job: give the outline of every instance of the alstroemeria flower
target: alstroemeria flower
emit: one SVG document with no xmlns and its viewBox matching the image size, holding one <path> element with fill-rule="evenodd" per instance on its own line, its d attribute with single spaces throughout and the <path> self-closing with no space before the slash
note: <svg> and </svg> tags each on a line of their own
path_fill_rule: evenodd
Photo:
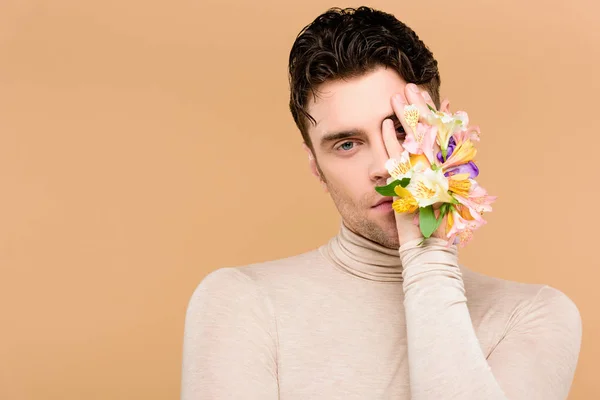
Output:
<svg viewBox="0 0 600 400">
<path fill-rule="evenodd" d="M 400 158 L 391 158 L 386 161 L 385 167 L 390 175 L 392 180 L 401 180 L 405 178 L 411 178 L 413 170 L 409 152 L 405 150 L 400 156 Z"/>
<path fill-rule="evenodd" d="M 440 147 L 443 154 L 446 154 L 449 141 L 452 136 L 466 127 L 468 123 L 468 115 L 463 111 L 459 111 L 451 115 L 451 114 L 439 111 L 431 111 L 431 113 L 427 115 L 426 119 L 429 124 L 437 128 L 437 142 Z"/>
<path fill-rule="evenodd" d="M 468 140 L 456 145 L 452 153 L 446 160 L 442 165 L 442 169 L 446 172 L 450 169 L 457 166 L 468 163 L 473 160 L 477 152 L 477 151 L 473 144 L 470 140 Z"/>
<path fill-rule="evenodd" d="M 470 178 L 476 178 L 479 174 L 479 169 L 473 161 L 469 161 L 468 163 L 459 165 L 455 167 L 450 168 L 446 170 L 445 175 L 449 177 L 458 174 L 462 174 L 466 173 L 469 174 Z"/>
<path fill-rule="evenodd" d="M 448 192 L 449 186 L 448 179 L 440 168 L 435 171 L 428 169 L 421 169 L 415 168 L 412 179 L 406 188 L 411 193 L 418 203 L 419 207 L 425 207 L 440 202 L 452 202 L 452 197 Z"/>
<path fill-rule="evenodd" d="M 453 114 L 448 111 L 446 106 L 442 106 L 442 111 L 436 111 L 430 107 L 430 113 L 423 122 L 419 122 L 419 113 L 415 106 L 406 106 L 404 117 L 410 128 L 402 145 L 403 152 L 398 157 L 387 160 L 385 166 L 390 175 L 386 187 L 376 187 L 377 192 L 385 196 L 393 196 L 392 209 L 398 213 L 414 213 L 413 223 L 418 226 L 422 222 L 428 229 L 436 222 L 441 222 L 445 228 L 445 237 L 449 238 L 448 245 L 455 244 L 463 246 L 470 241 L 475 230 L 487 223 L 482 214 L 492 210 L 491 204 L 498 197 L 488 195 L 486 190 L 479 185 L 475 179 L 479 174 L 479 169 L 474 160 L 477 151 L 474 144 L 480 140 L 479 127 L 470 127 L 467 112 L 459 111 Z M 431 235 L 430 230 L 422 228 L 423 236 Z M 439 221 L 442 216 L 446 221 Z"/>
<path fill-rule="evenodd" d="M 411 129 L 406 134 L 406 138 L 402 144 L 403 148 L 413 154 L 425 154 L 430 164 L 434 162 L 434 146 L 437 133 L 437 127 L 421 123 L 418 123 L 414 131 Z"/>
<path fill-rule="evenodd" d="M 458 237 L 458 243 L 461 247 L 467 244 L 472 238 L 472 232 L 487 223 L 487 222 L 480 217 L 476 219 L 468 207 L 459 204 L 452 207 L 452 210 L 447 215 L 447 221 L 446 230 L 449 243 L 454 243 L 456 238 Z"/>
<path fill-rule="evenodd" d="M 423 170 L 432 167 L 427 157 L 423 154 L 410 154 L 406 149 L 400 156 L 400 158 L 391 158 L 386 161 L 385 166 L 390 176 L 387 181 L 388 184 L 395 180 L 401 180 L 405 178 L 411 178 L 413 174 L 414 169 Z"/>
<path fill-rule="evenodd" d="M 472 184 L 468 173 L 464 173 L 460 174 L 453 175 L 448 177 L 449 187 L 449 191 L 456 195 L 460 195 L 468 198 L 471 188 Z"/>
<path fill-rule="evenodd" d="M 401 213 L 407 212 L 412 213 L 418 209 L 418 205 L 417 201 L 409 190 L 399 185 L 394 188 L 394 191 L 399 198 L 392 203 L 392 207 L 396 212 Z"/>
<path fill-rule="evenodd" d="M 478 126 L 468 127 L 467 128 L 455 133 L 452 137 L 455 139 L 456 143 L 460 143 L 466 140 L 470 140 L 474 142 L 480 141 L 480 130 Z"/>
<path fill-rule="evenodd" d="M 470 177 L 474 179 L 479 175 L 479 169 L 473 161 L 469 161 L 468 163 L 455 166 L 456 167 L 445 168 L 445 176 L 451 176 L 457 174 L 465 173 L 469 173 Z M 447 158 L 451 157 L 454 151 L 456 144 L 454 137 L 451 137 L 449 141 L 447 152 Z M 441 151 L 437 152 L 437 159 L 441 165 L 444 163 Z"/>
<path fill-rule="evenodd" d="M 492 210 L 491 204 L 497 199 L 497 196 L 492 196 L 488 195 L 486 190 L 482 187 L 474 180 L 470 180 L 471 182 L 471 188 L 467 197 L 462 194 L 455 194 L 454 196 L 457 201 L 479 215 L 483 214 L 485 212 L 491 212 Z"/>
<path fill-rule="evenodd" d="M 456 143 L 454 137 L 450 137 L 448 144 L 446 156 L 446 159 L 451 156 L 456 146 Z M 445 160 L 444 159 L 441 151 L 438 151 L 436 157 L 440 164 L 443 164 Z"/>
</svg>

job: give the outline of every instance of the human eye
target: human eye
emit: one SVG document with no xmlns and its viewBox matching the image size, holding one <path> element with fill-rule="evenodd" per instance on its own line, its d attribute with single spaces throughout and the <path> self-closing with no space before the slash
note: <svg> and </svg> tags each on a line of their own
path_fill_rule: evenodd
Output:
<svg viewBox="0 0 600 400">
<path fill-rule="evenodd" d="M 406 137 L 406 133 L 401 123 L 397 123 L 397 124 L 395 127 L 396 132 L 397 134 L 397 138 L 401 141 L 403 141 Z"/>
<path fill-rule="evenodd" d="M 356 143 L 355 141 L 346 141 L 337 146 L 336 145 L 336 150 L 342 150 L 342 152 L 348 152 L 354 148 Z M 353 145 L 351 146 L 346 146 L 348 145 Z"/>
</svg>

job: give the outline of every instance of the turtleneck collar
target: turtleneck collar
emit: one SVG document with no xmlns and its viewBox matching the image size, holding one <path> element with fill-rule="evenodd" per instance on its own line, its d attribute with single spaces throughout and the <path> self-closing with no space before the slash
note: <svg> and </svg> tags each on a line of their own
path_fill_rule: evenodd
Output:
<svg viewBox="0 0 600 400">
<path fill-rule="evenodd" d="M 402 265 L 398 249 L 391 249 L 357 234 L 350 230 L 342 221 L 340 227 L 338 234 L 333 237 L 325 244 L 319 248 L 321 254 L 334 264 L 335 266 L 348 273 L 368 280 L 386 282 L 403 282 L 402 269 Z"/>
</svg>

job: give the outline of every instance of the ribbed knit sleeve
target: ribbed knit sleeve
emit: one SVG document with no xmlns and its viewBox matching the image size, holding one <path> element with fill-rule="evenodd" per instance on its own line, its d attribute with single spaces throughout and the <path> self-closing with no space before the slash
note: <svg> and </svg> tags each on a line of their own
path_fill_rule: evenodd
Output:
<svg viewBox="0 0 600 400">
<path fill-rule="evenodd" d="M 581 319 L 577 308 L 567 296 L 557 290 L 547 286 L 543 287 L 531 301 L 530 306 L 512 319 L 502 339 L 486 360 L 475 333 L 467 305 L 467 298 L 459 265 L 456 245 L 447 247 L 444 240 L 437 238 L 428 238 L 421 247 L 418 239 L 403 244 L 399 250 L 403 268 L 404 307 L 406 320 L 411 394 L 413 400 L 447 399 L 550 400 L 567 398 L 577 362 L 581 339 Z"/>
</svg>

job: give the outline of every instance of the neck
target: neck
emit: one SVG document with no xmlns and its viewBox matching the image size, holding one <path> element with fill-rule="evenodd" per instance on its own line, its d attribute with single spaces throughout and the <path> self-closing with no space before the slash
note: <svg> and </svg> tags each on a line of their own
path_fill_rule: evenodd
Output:
<svg viewBox="0 0 600 400">
<path fill-rule="evenodd" d="M 347 273 L 368 280 L 386 282 L 402 282 L 402 266 L 399 254 L 398 249 L 391 249 L 364 237 L 350 230 L 342 221 L 337 235 L 331 238 L 327 244 L 323 245 L 320 249 L 323 255 L 338 268 Z"/>
</svg>

